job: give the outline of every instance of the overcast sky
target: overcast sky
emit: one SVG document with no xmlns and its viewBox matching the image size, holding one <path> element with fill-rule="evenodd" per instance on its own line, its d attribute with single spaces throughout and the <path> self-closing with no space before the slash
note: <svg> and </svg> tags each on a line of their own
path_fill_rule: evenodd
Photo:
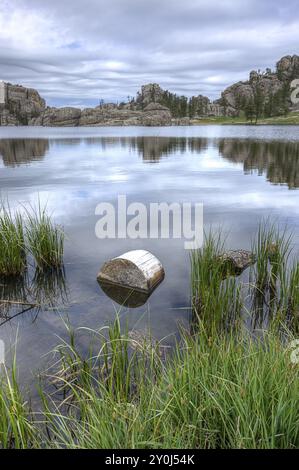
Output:
<svg viewBox="0 0 299 470">
<path fill-rule="evenodd" d="M 189 96 L 203 94 L 215 99 L 219 97 L 221 90 L 236 81 L 246 79 L 250 70 L 259 68 L 274 67 L 278 59 L 284 55 L 299 53 L 299 17 L 298 0 L 120 0 L 0 0 L 0 79 L 36 88 L 50 105 L 63 105 L 86 106 L 97 104 L 102 97 L 105 101 L 124 100 L 128 95 L 133 97 L 142 84 L 155 82 L 172 91 Z"/>
</svg>

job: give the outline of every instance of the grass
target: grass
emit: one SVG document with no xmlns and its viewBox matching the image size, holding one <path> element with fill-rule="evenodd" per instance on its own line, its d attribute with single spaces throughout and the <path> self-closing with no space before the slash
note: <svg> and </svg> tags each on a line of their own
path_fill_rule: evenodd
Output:
<svg viewBox="0 0 299 470">
<path fill-rule="evenodd" d="M 41 209 L 40 204 L 36 211 L 27 212 L 27 218 L 28 220 L 26 230 L 29 251 L 33 256 L 38 268 L 42 269 L 50 267 L 55 268 L 60 268 L 63 264 L 64 240 L 64 234 L 61 228 L 53 224 L 50 216 L 46 213 L 46 209 Z"/>
<path fill-rule="evenodd" d="M 55 351 L 60 357 L 48 379 L 55 383 L 56 391 L 50 395 L 41 388 L 42 410 L 38 415 L 32 413 L 19 393 L 17 383 L 13 382 L 10 388 L 5 384 L 1 386 L 0 427 L 0 442 L 3 447 L 86 448 L 122 449 L 127 448 L 260 448 L 297 448 L 299 444 L 299 367 L 291 363 L 289 349 L 272 333 L 265 333 L 262 339 L 256 340 L 246 334 L 226 335 L 219 333 L 213 337 L 204 334 L 194 336 L 185 331 L 171 355 L 163 362 L 157 346 L 150 347 L 141 342 L 138 348 L 131 348 L 131 341 L 127 334 L 122 333 L 118 318 L 109 329 L 109 337 L 102 340 L 99 354 L 82 356 L 76 346 L 75 332 L 69 344 L 64 343 Z M 99 335 L 104 337 L 104 332 L 100 330 Z"/>
<path fill-rule="evenodd" d="M 245 315 L 250 318 L 253 328 L 265 326 L 264 321 L 278 326 L 283 322 L 293 331 L 299 331 L 299 265 L 297 260 L 292 262 L 292 236 L 288 234 L 286 228 L 281 229 L 267 221 L 260 224 L 256 237 L 252 244 L 252 251 L 255 255 L 256 261 L 249 270 L 249 278 L 247 282 L 241 282 L 236 278 L 225 271 L 220 255 L 225 252 L 225 244 L 220 235 L 206 234 L 204 249 L 191 252 L 191 291 L 193 315 L 193 322 L 198 329 L 202 323 L 213 332 L 222 329 L 238 328 L 241 320 Z"/>
<path fill-rule="evenodd" d="M 224 329 L 234 322 L 240 317 L 241 301 L 240 294 L 241 296 L 240 288 L 235 277 L 227 277 L 225 280 L 225 267 L 221 259 L 221 255 L 225 250 L 223 241 L 221 237 L 221 233 L 215 236 L 210 233 L 205 236 L 204 250 L 196 250 L 191 253 L 191 292 L 193 312 L 193 325 L 198 327 L 202 324 L 213 333 L 220 328 Z"/>
<path fill-rule="evenodd" d="M 19 212 L 12 213 L 9 207 L 1 206 L 0 213 L 0 276 L 6 277 L 23 275 L 27 267 L 27 256 L 30 252 L 35 260 L 36 266 L 39 270 L 51 268 L 58 269 L 63 267 L 64 241 L 64 234 L 62 228 L 55 224 L 47 213 L 45 207 L 43 210 L 39 204 L 38 209 L 27 210 L 25 215 L 22 216 Z"/>
<path fill-rule="evenodd" d="M 27 263 L 26 264 L 25 243 L 24 228 L 22 219 L 19 213 L 12 214 L 9 208 L 2 206 L 0 210 L 0 276 L 19 276 L 23 274 L 26 269 Z"/>
<path fill-rule="evenodd" d="M 287 349 L 270 333 L 260 342 L 246 336 L 235 337 L 219 334 L 214 337 L 184 334 L 181 343 L 177 345 L 172 355 L 166 362 L 162 362 L 156 348 L 152 348 L 151 352 L 128 355 L 128 337 L 121 335 L 119 324 L 117 319 L 113 329 L 113 336 L 106 342 L 101 354 L 95 359 L 86 361 L 75 352 L 74 348 L 64 348 L 62 354 L 66 365 L 65 374 L 69 373 L 69 364 L 76 365 L 76 370 L 80 372 L 65 380 L 63 386 L 69 387 L 70 407 L 66 414 L 52 403 L 47 402 L 48 431 L 50 439 L 47 444 L 54 447 L 81 448 L 292 448 L 299 446 L 299 428 L 298 389 L 299 369 L 292 367 Z M 109 367 L 94 364 L 105 364 L 105 359 L 109 361 Z"/>
<path fill-rule="evenodd" d="M 29 445 L 32 446 L 36 432 L 36 428 L 31 419 L 30 409 L 28 404 L 22 396 L 18 383 L 16 373 L 16 364 L 14 360 L 10 373 L 9 373 L 4 365 L 2 371 L 0 366 L 0 371 L 4 373 L 0 375 L 0 448 L 4 449 L 11 448 L 21 449 L 28 448 Z"/>
<path fill-rule="evenodd" d="M 205 118 L 197 119 L 192 119 L 191 122 L 192 125 L 208 124 L 233 125 L 247 125 L 254 124 L 247 120 L 243 117 L 230 117 L 222 116 L 216 117 L 213 116 Z M 278 116 L 267 118 L 263 118 L 259 119 L 257 125 L 299 125 L 299 112 L 288 113 L 286 116 Z"/>
<path fill-rule="evenodd" d="M 170 448 L 242 448 L 246 449 L 299 448 L 299 364 L 292 363 L 290 345 L 298 331 L 299 295 L 298 291 L 299 273 L 298 263 L 291 260 L 291 240 L 286 231 L 279 231 L 273 226 L 262 225 L 253 244 L 258 261 L 248 273 L 249 282 L 238 281 L 223 270 L 220 256 L 225 248 L 221 235 L 206 234 L 204 248 L 191 254 L 191 288 L 193 304 L 193 317 L 189 331 L 185 329 L 169 355 L 163 356 L 160 343 L 130 334 L 117 317 L 111 326 L 95 331 L 80 328 L 78 332 L 69 329 L 69 341 L 61 343 L 54 351 L 53 364 L 45 373 L 38 385 L 41 401 L 40 413 L 32 413 L 17 384 L 15 366 L 10 374 L 4 375 L 0 387 L 0 447 L 85 448 L 104 448 L 108 449 L 139 448 L 157 449 Z M 241 319 L 244 312 L 254 317 L 257 303 L 267 317 L 267 329 L 249 330 Z M 89 351 L 83 354 L 79 346 L 82 331 L 89 335 Z"/>
</svg>

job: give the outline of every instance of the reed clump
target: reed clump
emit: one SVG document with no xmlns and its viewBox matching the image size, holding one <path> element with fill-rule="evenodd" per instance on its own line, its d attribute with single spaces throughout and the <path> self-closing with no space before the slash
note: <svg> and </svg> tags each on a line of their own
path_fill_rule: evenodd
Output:
<svg viewBox="0 0 299 470">
<path fill-rule="evenodd" d="M 28 244 L 28 248 L 35 260 L 36 264 L 39 269 L 50 268 L 60 268 L 63 264 L 64 242 L 64 234 L 63 230 L 52 222 L 51 217 L 47 214 L 46 209 L 42 209 L 40 205 L 36 211 L 27 212 L 27 221 L 26 232 Z"/>
<path fill-rule="evenodd" d="M 17 211 L 13 213 L 10 208 L 3 205 L 0 210 L 0 276 L 6 277 L 11 276 L 22 276 L 26 270 L 28 263 L 28 255 L 31 254 L 35 261 L 37 268 L 41 270 L 50 268 L 53 269 L 59 269 L 63 267 L 64 244 L 64 233 L 62 228 L 54 223 L 44 208 L 39 205 L 38 209 L 33 209 L 25 211 L 22 215 Z"/>
<path fill-rule="evenodd" d="M 43 407 L 38 415 L 30 413 L 29 407 L 20 407 L 24 400 L 18 396 L 18 411 L 21 421 L 21 428 L 14 426 L 16 415 L 10 412 L 11 408 L 0 406 L 2 429 L 0 441 L 4 447 L 14 441 L 19 446 L 51 448 L 145 448 L 149 449 L 178 448 L 227 449 L 231 448 L 258 449 L 281 448 L 297 448 L 299 444 L 299 397 L 298 393 L 299 373 L 298 365 L 292 364 L 288 344 L 284 345 L 275 332 L 264 333 L 263 338 L 255 339 L 243 331 L 236 335 L 219 333 L 211 337 L 203 328 L 200 334 L 195 335 L 185 331 L 171 354 L 163 361 L 156 348 L 140 343 L 138 348 L 132 348 L 129 336 L 121 330 L 118 318 L 109 328 L 108 335 L 100 332 L 101 340 L 100 346 L 83 355 L 77 345 L 75 331 L 68 343 L 64 343 L 56 349 L 56 365 L 47 378 L 56 386 L 55 394 L 44 387 L 39 388 Z M 90 343 L 99 332 L 91 332 Z M 7 428 L 11 430 L 8 438 Z"/>
<path fill-rule="evenodd" d="M 38 434 L 38 425 L 34 422 L 28 401 L 23 396 L 18 383 L 16 363 L 15 359 L 9 372 L 5 366 L 0 364 L 0 449 L 22 449 L 29 448 L 34 446 L 35 438 Z"/>
<path fill-rule="evenodd" d="M 192 308 L 194 323 L 198 327 L 203 323 L 206 329 L 216 330 L 226 328 L 236 327 L 245 316 L 249 319 L 253 327 L 263 327 L 267 324 L 275 325 L 279 328 L 282 321 L 286 322 L 288 327 L 295 331 L 299 331 L 299 270 L 297 258 L 292 255 L 292 236 L 288 234 L 286 229 L 281 230 L 274 225 L 267 222 L 260 224 L 256 237 L 252 244 L 252 251 L 255 261 L 248 271 L 248 279 L 239 278 L 232 273 L 224 270 L 221 254 L 225 252 L 225 244 L 220 233 L 215 235 L 210 233 L 205 235 L 203 248 L 191 253 L 191 286 Z"/>
<path fill-rule="evenodd" d="M 212 332 L 219 329 L 224 329 L 235 322 L 240 316 L 242 306 L 241 291 L 239 286 L 235 277 L 231 276 L 227 276 L 227 270 L 222 260 L 222 255 L 225 250 L 223 240 L 220 232 L 215 235 L 210 232 L 204 236 L 204 245 L 202 249 L 191 252 L 191 290 L 193 317 L 193 324 L 199 326 L 202 324 Z"/>
<path fill-rule="evenodd" d="M 26 269 L 27 264 L 26 259 L 25 237 L 23 221 L 19 213 L 12 214 L 9 208 L 1 207 L 0 210 L 0 276 L 19 276 L 23 274 Z"/>
</svg>

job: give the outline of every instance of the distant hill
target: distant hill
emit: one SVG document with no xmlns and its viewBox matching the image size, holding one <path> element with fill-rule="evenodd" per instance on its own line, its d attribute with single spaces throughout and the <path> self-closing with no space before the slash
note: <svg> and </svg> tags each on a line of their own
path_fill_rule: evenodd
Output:
<svg viewBox="0 0 299 470">
<path fill-rule="evenodd" d="M 212 101 L 207 97 L 200 94 L 192 97 L 181 96 L 161 88 L 159 84 L 153 83 L 143 85 L 135 98 L 130 99 L 127 103 L 114 104 L 104 103 L 94 108 L 81 109 L 70 107 L 59 108 L 47 107 L 45 102 L 36 90 L 8 83 L 0 82 L 0 125 L 79 126 L 95 126 L 132 125 L 157 126 L 188 124 L 190 120 L 214 116 L 242 117 L 250 122 L 255 122 L 259 119 L 285 115 L 290 112 L 299 110 L 291 101 L 291 82 L 295 79 L 299 79 L 299 55 L 282 57 L 277 63 L 275 70 L 251 71 L 248 80 L 235 83 L 224 90 L 218 100 Z"/>
</svg>

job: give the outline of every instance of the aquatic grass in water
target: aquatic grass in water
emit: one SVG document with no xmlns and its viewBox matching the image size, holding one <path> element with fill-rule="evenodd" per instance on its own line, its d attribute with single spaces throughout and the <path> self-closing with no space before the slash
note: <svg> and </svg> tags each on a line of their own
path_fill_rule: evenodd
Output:
<svg viewBox="0 0 299 470">
<path fill-rule="evenodd" d="M 260 338 L 255 337 L 238 322 L 238 328 L 227 328 L 238 320 L 244 307 L 240 283 L 233 277 L 225 277 L 220 256 L 225 249 L 220 236 L 206 235 L 204 249 L 191 253 L 191 288 L 197 327 L 191 326 L 191 332 L 184 331 L 169 356 L 162 360 L 158 345 L 152 346 L 141 341 L 136 349 L 129 334 L 121 328 L 119 318 L 108 328 L 95 331 L 80 329 L 91 334 L 89 353 L 83 354 L 77 346 L 77 333 L 71 330 L 69 342 L 63 342 L 56 350 L 55 364 L 48 370 L 40 387 L 41 410 L 38 415 L 32 414 L 20 392 L 16 380 L 7 382 L 11 376 L 5 375 L 0 385 L 0 447 L 83 448 L 259 448 L 299 448 L 299 366 L 291 361 L 289 342 L 296 338 L 287 328 L 297 326 L 299 299 L 298 289 L 299 271 L 297 259 L 290 267 L 290 247 L 287 236 L 265 230 L 258 235 L 256 255 L 262 259 L 250 271 L 251 282 L 246 289 L 261 292 L 265 311 L 272 314 L 268 317 L 268 332 L 260 331 Z M 49 390 L 49 382 L 53 384 L 54 391 Z M 254 315 L 254 311 L 249 308 L 249 314 Z M 93 343 L 98 336 L 100 343 Z"/>
<path fill-rule="evenodd" d="M 21 449 L 33 447 L 38 428 L 33 422 L 28 403 L 24 400 L 17 381 L 16 363 L 15 358 L 10 373 L 3 364 L 0 368 L 0 449 L 9 449 L 7 448 Z"/>
<path fill-rule="evenodd" d="M 42 209 L 40 205 L 37 210 L 26 211 L 26 216 L 22 217 L 18 212 L 12 213 L 9 207 L 1 206 L 0 213 L 0 276 L 19 276 L 24 274 L 27 266 L 27 259 L 26 255 L 29 250 L 34 258 L 39 269 L 49 268 L 61 268 L 63 265 L 64 241 L 64 234 L 61 228 L 53 223 L 50 216 L 46 213 L 46 209 Z"/>
<path fill-rule="evenodd" d="M 263 222 L 259 227 L 257 236 L 253 246 L 257 261 L 255 265 L 251 267 L 250 278 L 251 295 L 252 299 L 251 310 L 251 314 L 259 319 L 261 325 L 265 320 L 269 323 L 270 318 L 276 320 L 278 326 L 281 320 L 286 320 L 289 313 L 289 305 L 293 303 L 292 299 L 295 291 L 292 285 L 296 282 L 295 278 L 292 274 L 291 259 L 292 249 L 291 245 L 292 235 L 288 235 L 286 228 L 282 230 L 278 227 L 268 222 Z"/>
<path fill-rule="evenodd" d="M 39 269 L 50 268 L 60 268 L 63 264 L 64 242 L 64 235 L 63 230 L 52 222 L 51 218 L 47 214 L 45 209 L 43 209 L 39 206 L 37 211 L 27 211 L 27 222 L 26 231 L 28 242 L 28 247 L 30 252 L 33 256 Z"/>
<path fill-rule="evenodd" d="M 26 261 L 25 242 L 23 222 L 21 215 L 18 212 L 13 215 L 9 208 L 2 206 L 0 210 L 0 276 L 19 276 L 23 274 L 26 269 Z"/>
<path fill-rule="evenodd" d="M 21 394 L 16 378 L 15 365 L 12 371 L 12 378 L 6 373 L 0 382 L 0 447 L 85 448 L 121 449 L 126 448 L 191 448 L 249 448 L 265 449 L 272 448 L 299 448 L 299 367 L 291 362 L 288 342 L 294 338 L 290 335 L 285 346 L 275 332 L 264 333 L 263 338 L 255 339 L 242 330 L 238 334 L 216 333 L 212 336 L 203 328 L 200 334 L 191 335 L 185 331 L 171 354 L 163 361 L 157 349 L 141 341 L 136 349 L 132 347 L 132 341 L 126 332 L 122 332 L 118 317 L 106 334 L 90 330 L 90 353 L 82 354 L 77 346 L 77 331 L 70 331 L 70 342 L 63 342 L 56 350 L 55 362 L 39 386 L 41 405 L 39 413 L 33 414 Z M 55 391 L 49 390 L 49 383 L 55 385 Z M 99 344 L 94 342 L 97 335 L 101 339 Z"/>
<path fill-rule="evenodd" d="M 256 238 L 253 243 L 252 251 L 257 261 L 249 269 L 249 282 L 244 282 L 244 278 L 239 279 L 224 266 L 221 255 L 225 252 L 225 246 L 220 233 L 216 234 L 209 233 L 205 235 L 203 249 L 192 252 L 191 257 L 191 288 L 193 325 L 198 328 L 203 323 L 206 330 L 215 331 L 239 326 L 245 315 L 250 319 L 253 328 L 264 327 L 271 322 L 280 328 L 281 321 L 288 321 L 289 328 L 299 328 L 299 318 L 299 271 L 297 261 L 292 268 L 291 262 L 292 246 L 291 247 L 292 236 L 288 234 L 286 229 L 281 230 L 273 224 L 266 222 L 260 224 Z"/>
<path fill-rule="evenodd" d="M 117 319 L 96 359 L 92 356 L 85 358 L 78 353 L 73 339 L 71 348 L 63 346 L 61 352 L 65 366 L 63 386 L 69 389 L 71 401 L 64 397 L 64 402 L 70 405 L 64 411 L 58 401 L 42 392 L 48 435 L 45 439 L 46 446 L 62 448 L 261 448 L 296 448 L 299 444 L 299 397 L 298 392 L 299 368 L 291 366 L 289 349 L 285 348 L 276 335 L 268 333 L 260 340 L 254 340 L 243 332 L 238 335 L 216 334 L 212 337 L 204 333 L 191 336 L 186 332 L 164 363 L 155 349 L 142 353 L 142 347 L 130 354 L 130 340 L 128 335 L 121 333 Z"/>
<path fill-rule="evenodd" d="M 204 236 L 204 245 L 202 249 L 191 252 L 191 289 L 193 316 L 193 324 L 198 325 L 203 322 L 206 328 L 208 327 L 212 330 L 220 328 L 225 328 L 235 323 L 239 317 L 242 306 L 241 303 L 240 286 L 238 286 L 235 278 L 227 276 L 226 268 L 221 258 L 224 251 L 224 243 L 220 232 L 216 235 L 209 233 Z"/>
</svg>

